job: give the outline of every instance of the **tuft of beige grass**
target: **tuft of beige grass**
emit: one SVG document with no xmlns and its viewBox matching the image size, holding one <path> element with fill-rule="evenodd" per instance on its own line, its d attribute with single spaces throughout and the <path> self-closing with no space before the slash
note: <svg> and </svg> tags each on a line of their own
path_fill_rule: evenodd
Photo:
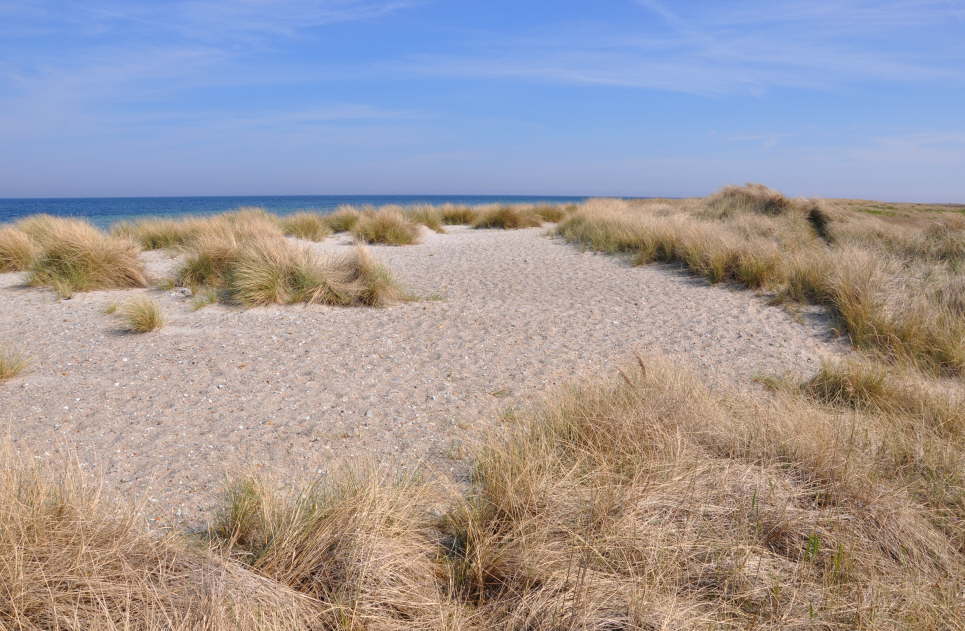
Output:
<svg viewBox="0 0 965 631">
<path fill-rule="evenodd" d="M 443 211 L 438 207 L 424 204 L 408 207 L 403 210 L 406 217 L 414 223 L 423 225 L 437 233 L 445 233 Z"/>
<path fill-rule="evenodd" d="M 282 229 L 286 235 L 317 242 L 323 240 L 331 235 L 333 231 L 329 224 L 327 216 L 317 212 L 297 212 L 280 218 Z"/>
<path fill-rule="evenodd" d="M 374 261 L 368 252 L 360 247 L 346 254 L 323 256 L 277 237 L 243 238 L 216 233 L 199 237 L 178 272 L 178 283 L 211 292 L 221 289 L 228 300 L 247 306 L 302 303 L 341 306 L 383 306 L 406 299 L 406 295 L 386 268 Z"/>
<path fill-rule="evenodd" d="M 542 225 L 542 219 L 537 213 L 530 209 L 514 206 L 500 205 L 492 207 L 483 207 L 478 210 L 478 215 L 472 225 L 478 229 L 484 228 L 517 229 L 533 227 L 538 227 Z"/>
<path fill-rule="evenodd" d="M 470 225 L 474 223 L 478 216 L 478 211 L 474 208 L 469 206 L 446 203 L 439 207 L 442 217 L 443 224 L 448 225 Z"/>
<path fill-rule="evenodd" d="M 13 227 L 0 227 L 0 273 L 25 271 L 29 267 L 39 252 L 39 248 L 29 236 L 23 231 Z"/>
<path fill-rule="evenodd" d="M 939 443 L 913 444 L 911 435 L 895 436 L 891 422 L 853 411 L 829 411 L 793 394 L 766 399 L 721 398 L 665 362 L 650 360 L 622 373 L 622 379 L 582 385 L 564 391 L 533 412 L 517 416 L 509 430 L 490 439 L 478 456 L 470 496 L 443 519 L 453 586 L 493 628 L 808 628 L 953 629 L 964 620 L 958 606 L 965 558 L 954 526 L 961 526 L 962 509 L 926 481 L 945 458 L 944 479 L 957 484 L 952 467 L 961 461 L 960 444 L 952 460 Z M 895 468 L 895 458 L 913 458 L 923 469 Z"/>
<path fill-rule="evenodd" d="M 409 245 L 418 243 L 420 239 L 420 232 L 419 225 L 406 216 L 400 209 L 392 208 L 384 208 L 379 210 L 366 212 L 361 215 L 351 230 L 353 237 L 365 243 L 392 245 Z"/>
<path fill-rule="evenodd" d="M 39 215 L 19 221 L 17 226 L 39 245 L 40 251 L 33 259 L 28 270 L 28 281 L 31 285 L 52 287 L 61 297 L 68 297 L 78 291 L 90 291 L 100 289 L 120 289 L 146 286 L 143 265 L 139 259 L 139 249 L 134 243 L 126 239 L 108 236 L 84 221 Z"/>
<path fill-rule="evenodd" d="M 560 221 L 570 212 L 575 209 L 575 206 L 565 206 L 549 204 L 541 204 L 533 207 L 533 212 L 540 217 L 543 221 L 548 222 L 556 223 Z"/>
<path fill-rule="evenodd" d="M 8 348 L 0 346 L 0 383 L 4 382 L 17 376 L 26 368 L 27 362 L 21 353 Z"/>
<path fill-rule="evenodd" d="M 146 333 L 162 328 L 166 322 L 159 303 L 155 300 L 145 296 L 130 299 L 113 310 L 124 322 L 128 331 L 135 333 Z"/>
<path fill-rule="evenodd" d="M 343 232 L 350 231 L 358 221 L 361 215 L 359 211 L 353 207 L 344 205 L 339 207 L 334 211 L 326 216 L 326 221 L 334 232 Z"/>
<path fill-rule="evenodd" d="M 722 217 L 732 213 L 748 212 L 769 215 L 779 215 L 789 210 L 792 205 L 792 201 L 781 193 L 764 185 L 755 183 L 749 183 L 742 186 L 727 186 L 706 198 L 706 208 Z"/>
<path fill-rule="evenodd" d="M 438 550 L 428 513 L 433 500 L 437 500 L 437 491 L 413 476 L 398 477 L 370 468 L 343 470 L 324 483 L 317 482 L 284 493 L 257 477 L 243 477 L 230 483 L 222 509 L 209 534 L 227 553 L 261 575 L 320 601 L 326 613 L 322 623 L 326 629 L 451 629 L 459 612 L 439 577 Z"/>
<path fill-rule="evenodd" d="M 60 629 L 67 631 L 95 629 L 153 631 L 165 629 L 207 629 L 211 631 L 292 631 L 309 628 L 318 618 L 317 606 L 311 599 L 262 578 L 244 568 L 176 535 L 149 535 L 136 507 L 114 506 L 104 500 L 100 488 L 91 486 L 74 462 L 42 468 L 19 457 L 8 443 L 0 456 L 0 590 L 0 628 L 33 631 Z"/>
<path fill-rule="evenodd" d="M 923 423 L 928 432 L 933 432 L 938 436 L 960 441 L 965 438 L 965 397 L 956 389 L 930 382 L 922 374 L 909 370 L 901 370 L 861 358 L 822 361 L 819 371 L 802 385 L 802 392 L 827 405 L 848 407 L 880 415 L 896 416 Z"/>
<path fill-rule="evenodd" d="M 142 219 L 134 222 L 118 222 L 111 227 L 110 234 L 116 237 L 125 238 L 138 243 L 144 250 L 170 249 L 182 246 L 195 237 L 197 233 L 206 220 L 197 218 L 173 219 Z"/>
</svg>

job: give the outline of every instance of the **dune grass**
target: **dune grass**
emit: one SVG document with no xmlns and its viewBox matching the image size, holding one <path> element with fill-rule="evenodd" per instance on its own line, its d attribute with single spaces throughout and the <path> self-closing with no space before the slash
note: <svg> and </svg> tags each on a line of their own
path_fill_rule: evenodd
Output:
<svg viewBox="0 0 965 631">
<path fill-rule="evenodd" d="M 466 501 L 444 519 L 458 588 L 466 599 L 479 605 L 491 625 L 527 628 L 785 628 L 954 629 L 963 557 L 955 526 L 962 526 L 962 508 L 928 484 L 926 467 L 950 456 L 933 442 L 925 454 L 910 436 L 897 436 L 887 419 L 826 409 L 795 396 L 766 400 L 720 399 L 686 375 L 659 362 L 646 362 L 619 381 L 585 385 L 567 391 L 534 414 L 515 418 L 514 428 L 485 446 L 476 461 L 474 485 Z M 920 473 L 893 466 L 899 456 L 923 463 Z M 962 455 L 960 443 L 943 473 L 951 476 Z M 894 452 L 882 455 L 882 441 Z M 919 481 L 911 493 L 909 476 Z"/>
<path fill-rule="evenodd" d="M 442 221 L 444 225 L 469 225 L 473 224 L 478 216 L 478 211 L 474 208 L 466 205 L 450 204 L 444 204 L 439 207 L 442 217 Z"/>
<path fill-rule="evenodd" d="M 39 253 L 39 248 L 27 234 L 21 230 L 11 227 L 0 227 L 0 273 L 24 271 L 28 268 Z"/>
<path fill-rule="evenodd" d="M 478 229 L 488 228 L 509 229 L 517 229 L 542 226 L 543 219 L 531 209 L 517 206 L 500 205 L 492 207 L 485 207 L 478 209 L 478 215 L 472 225 Z"/>
<path fill-rule="evenodd" d="M 420 231 L 419 224 L 411 220 L 404 212 L 396 208 L 385 208 L 362 213 L 351 230 L 352 236 L 365 243 L 392 245 L 411 245 L 420 242 Z"/>
<path fill-rule="evenodd" d="M 439 207 L 425 204 L 408 207 L 403 210 L 406 217 L 411 221 L 417 224 L 423 225 L 437 233 L 445 233 L 443 213 Z"/>
<path fill-rule="evenodd" d="M 859 358 L 825 360 L 816 374 L 801 385 L 802 391 L 816 400 L 829 405 L 848 407 L 880 415 L 898 416 L 922 422 L 929 432 L 955 440 L 965 439 L 965 398 L 956 388 L 922 379 L 920 374 Z"/>
<path fill-rule="evenodd" d="M 146 286 L 146 281 L 143 266 L 138 257 L 140 251 L 136 244 L 125 238 L 108 236 L 85 221 L 38 215 L 20 221 L 16 226 L 37 245 L 37 252 L 27 269 L 29 285 L 52 287 L 61 297 L 70 297 L 74 292 L 104 289 L 120 289 Z"/>
<path fill-rule="evenodd" d="M 155 300 L 145 296 L 141 296 L 129 300 L 117 306 L 113 311 L 125 324 L 127 330 L 133 333 L 146 333 L 162 328 L 166 322 L 159 303 Z"/>
<path fill-rule="evenodd" d="M 533 207 L 532 211 L 544 221 L 555 223 L 560 221 L 570 212 L 576 208 L 576 205 L 566 206 L 547 204 L 541 204 Z"/>
<path fill-rule="evenodd" d="M 333 212 L 326 216 L 326 220 L 331 229 L 335 232 L 343 232 L 350 231 L 358 221 L 361 215 L 360 211 L 350 206 L 340 206 Z"/>
<path fill-rule="evenodd" d="M 203 306 L 219 299 L 247 306 L 302 303 L 347 306 L 382 306 L 406 299 L 406 295 L 383 266 L 375 262 L 367 252 L 360 248 L 342 255 L 325 256 L 285 239 L 283 233 L 299 229 L 304 237 L 328 234 L 327 216 L 315 215 L 294 218 L 294 223 L 286 223 L 286 218 L 278 220 L 259 209 L 243 209 L 201 221 L 182 248 L 185 256 L 175 275 L 175 284 L 191 288 L 206 297 L 197 304 Z"/>
<path fill-rule="evenodd" d="M 297 212 L 280 218 L 282 229 L 285 235 L 316 242 L 321 241 L 330 236 L 333 232 L 326 215 L 314 212 Z"/>
<path fill-rule="evenodd" d="M 592 200 L 561 220 L 555 232 L 567 240 L 598 251 L 629 254 L 636 265 L 657 262 L 681 264 L 711 282 L 730 282 L 770 292 L 780 300 L 818 304 L 829 307 L 855 346 L 891 361 L 908 363 L 943 374 L 961 374 L 965 369 L 965 320 L 959 308 L 963 290 L 955 270 L 957 247 L 965 247 L 965 223 L 960 227 L 952 216 L 925 217 L 905 216 L 901 225 L 813 200 L 791 200 L 767 187 L 753 185 L 727 188 L 704 200 L 662 200 L 631 203 L 619 200 Z"/>
<path fill-rule="evenodd" d="M 403 300 L 404 295 L 385 268 L 374 261 L 365 249 L 357 248 L 351 253 L 322 257 L 306 249 L 294 248 L 278 242 L 264 240 L 250 243 L 241 253 L 229 274 L 226 287 L 231 297 L 242 305 L 249 306 L 302 303 L 341 306 L 382 306 Z"/>
<path fill-rule="evenodd" d="M 445 584 L 439 580 L 438 549 L 431 526 L 426 520 L 428 506 L 437 492 L 414 476 L 394 477 L 383 472 L 347 469 L 335 475 L 330 483 L 315 483 L 283 492 L 258 477 L 244 477 L 230 483 L 223 508 L 210 529 L 210 537 L 229 557 L 237 560 L 256 573 L 318 600 L 326 613 L 322 621 L 324 629 L 429 629 L 462 628 L 450 625 L 458 619 L 458 607 L 446 594 Z"/>
<path fill-rule="evenodd" d="M 54 629 L 81 631 L 93 629 L 159 631 L 168 629 L 251 630 L 290 630 L 311 628 L 315 608 L 308 598 L 264 580 L 177 535 L 161 536 L 148 534 L 136 508 L 111 506 L 73 463 L 43 469 L 19 456 L 7 445 L 0 458 L 0 591 L 0 628 L 33 631 Z"/>
<path fill-rule="evenodd" d="M 151 250 L 175 248 L 182 246 L 195 236 L 204 220 L 193 218 L 175 220 L 169 219 L 152 218 L 131 222 L 120 222 L 113 225 L 110 231 L 111 236 L 126 238 L 136 242 L 145 250 Z"/>
<path fill-rule="evenodd" d="M 725 216 L 733 213 L 748 212 L 769 215 L 779 215 L 791 209 L 792 201 L 781 193 L 764 185 L 755 183 L 749 183 L 742 186 L 728 186 L 723 188 L 707 198 L 705 204 L 707 209 L 721 216 Z"/>
<path fill-rule="evenodd" d="M 21 374 L 27 365 L 27 362 L 21 353 L 6 347 L 0 346 L 0 383 L 11 379 Z"/>
<path fill-rule="evenodd" d="M 99 495 L 73 474 L 59 477 L 4 459 L 0 480 L 0 554 L 0 584 L 13 586 L 11 604 L 0 604 L 0 625 L 44 629 L 54 620 L 78 620 L 71 628 L 91 628 L 122 619 L 138 630 L 165 616 L 179 623 L 209 616 L 207 628 L 281 628 L 475 630 L 491 629 L 800 628 L 952 631 L 965 623 L 960 600 L 965 561 L 962 440 L 949 432 L 941 443 L 919 423 L 915 406 L 899 405 L 887 413 L 867 406 L 878 394 L 827 398 L 809 386 L 762 395 L 715 393 L 668 362 L 650 358 L 612 378 L 559 389 L 539 405 L 519 411 L 475 449 L 473 474 L 468 487 L 447 488 L 433 480 L 359 467 L 343 469 L 315 483 L 276 485 L 255 474 L 233 479 L 202 540 L 188 544 L 177 536 L 146 535 L 135 513 L 101 505 Z"/>
</svg>

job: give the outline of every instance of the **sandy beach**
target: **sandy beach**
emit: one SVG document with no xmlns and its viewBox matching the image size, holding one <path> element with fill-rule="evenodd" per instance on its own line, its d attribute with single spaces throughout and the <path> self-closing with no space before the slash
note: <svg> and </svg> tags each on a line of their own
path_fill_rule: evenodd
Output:
<svg viewBox="0 0 965 631">
<path fill-rule="evenodd" d="M 142 497 L 158 523 L 200 523 L 209 511 L 226 471 L 252 466 L 284 479 L 326 473 L 339 461 L 367 458 L 403 467 L 422 466 L 456 477 L 466 472 L 461 444 L 498 419 L 501 412 L 557 385 L 584 377 L 612 372 L 638 355 L 670 355 L 720 387 L 748 386 L 756 375 L 812 372 L 822 354 L 842 351 L 819 313 L 795 317 L 750 291 L 710 285 L 671 266 L 631 267 L 619 258 L 585 252 L 545 235 L 546 228 L 512 231 L 476 230 L 457 225 L 444 234 L 426 232 L 420 245 L 405 247 L 372 246 L 371 250 L 419 300 L 382 309 L 296 306 L 244 309 L 214 305 L 195 311 L 182 292 L 152 289 L 79 293 L 69 300 L 57 300 L 50 291 L 24 287 L 22 274 L 0 274 L 0 339 L 18 346 L 31 361 L 23 377 L 0 386 L 0 424 L 16 445 L 54 463 L 70 444 L 86 469 L 104 473 L 108 488 L 127 497 Z M 165 329 L 145 335 L 128 334 L 103 309 L 138 293 L 158 298 L 169 321 Z M 163 252 L 143 253 L 154 278 L 164 277 L 177 262 Z M 351 245 L 351 237 L 340 235 L 310 246 L 336 252 Z"/>
</svg>

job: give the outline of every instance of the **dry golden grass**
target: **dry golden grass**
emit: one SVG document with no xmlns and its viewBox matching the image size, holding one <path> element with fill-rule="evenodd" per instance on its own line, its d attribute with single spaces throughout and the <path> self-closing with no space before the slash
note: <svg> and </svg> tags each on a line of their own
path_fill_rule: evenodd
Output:
<svg viewBox="0 0 965 631">
<path fill-rule="evenodd" d="M 195 237 L 205 220 L 196 218 L 178 219 L 146 219 L 133 222 L 120 222 L 112 226 L 110 232 L 112 236 L 126 238 L 136 242 L 145 250 L 176 248 L 182 246 Z"/>
<path fill-rule="evenodd" d="M 443 211 L 438 207 L 424 204 L 408 207 L 403 210 L 404 214 L 412 222 L 423 225 L 437 233 L 445 233 L 443 217 Z"/>
<path fill-rule="evenodd" d="M 496 628 L 792 628 L 955 629 L 965 620 L 958 606 L 965 566 L 960 534 L 964 512 L 928 480 L 944 461 L 944 482 L 961 484 L 952 467 L 963 462 L 960 442 L 950 454 L 945 443 L 915 444 L 911 435 L 896 435 L 890 419 L 824 408 L 799 397 L 780 395 L 772 399 L 721 399 L 667 364 L 649 361 L 620 380 L 573 388 L 534 413 L 515 418 L 513 429 L 491 441 L 478 457 L 472 493 L 444 520 L 455 584 L 465 599 L 484 610 L 487 623 Z M 895 466 L 898 459 L 912 458 L 922 469 Z"/>
<path fill-rule="evenodd" d="M 478 211 L 470 206 L 451 204 L 444 204 L 439 207 L 442 216 L 442 220 L 445 225 L 472 225 L 478 216 Z"/>
<path fill-rule="evenodd" d="M 226 231 L 213 231 L 198 235 L 186 250 L 186 259 L 177 271 L 176 284 L 193 288 L 206 287 L 221 287 L 227 283 L 230 268 L 237 262 L 243 243 L 236 235 Z"/>
<path fill-rule="evenodd" d="M 280 218 L 282 229 L 286 235 L 317 242 L 323 240 L 331 235 L 333 231 L 328 222 L 328 217 L 320 213 L 312 212 L 297 212 Z"/>
<path fill-rule="evenodd" d="M 131 299 L 124 303 L 116 306 L 113 312 L 123 320 L 128 331 L 135 333 L 146 333 L 162 328 L 166 322 L 159 303 L 155 300 L 145 296 Z"/>
<path fill-rule="evenodd" d="M 45 214 L 38 214 L 26 217 L 15 223 L 14 227 L 28 235 L 32 241 L 42 248 L 59 239 L 59 235 L 66 230 L 72 230 L 76 232 L 87 232 L 93 234 L 99 232 L 90 223 L 84 220 L 72 218 L 57 217 Z"/>
<path fill-rule="evenodd" d="M 522 207 L 514 206 L 498 205 L 500 206 L 484 207 L 478 209 L 478 216 L 472 224 L 474 228 L 481 228 L 518 229 L 522 228 L 537 227 L 542 225 L 542 218 L 531 209 Z"/>
<path fill-rule="evenodd" d="M 619 200 L 592 200 L 564 218 L 556 232 L 567 240 L 602 252 L 631 254 L 637 264 L 655 262 L 680 263 L 712 282 L 726 281 L 772 292 L 784 300 L 820 304 L 831 308 L 855 346 L 893 361 L 915 364 L 940 373 L 959 374 L 965 370 L 965 318 L 962 313 L 963 287 L 960 280 L 958 250 L 965 247 L 965 223 L 959 228 L 957 216 L 948 213 L 934 217 L 902 216 L 901 224 L 816 200 L 789 200 L 766 186 L 729 187 L 705 200 L 648 201 L 631 203 Z"/>
<path fill-rule="evenodd" d="M 789 210 L 792 205 L 792 201 L 779 192 L 761 184 L 749 183 L 743 186 L 728 186 L 718 191 L 706 199 L 706 208 L 720 216 L 725 216 L 735 213 L 748 212 L 769 215 L 779 215 Z"/>
<path fill-rule="evenodd" d="M 27 362 L 19 352 L 0 346 L 0 383 L 4 382 L 17 376 L 26 368 Z"/>
<path fill-rule="evenodd" d="M 192 237 L 183 247 L 186 255 L 176 274 L 175 284 L 189 287 L 206 296 L 198 305 L 203 306 L 219 298 L 246 306 L 301 303 L 346 306 L 381 306 L 404 300 L 406 296 L 386 269 L 361 248 L 340 256 L 324 256 L 283 238 L 279 222 L 259 209 L 245 209 L 216 216 L 199 223 Z M 327 217 L 314 215 L 296 219 L 308 232 L 317 235 L 328 231 L 328 224 L 317 222 Z M 291 233 L 292 226 L 288 225 L 284 229 Z"/>
<path fill-rule="evenodd" d="M 457 492 L 414 476 L 394 476 L 372 469 L 349 469 L 311 484 L 280 487 L 249 475 L 233 481 L 204 541 L 188 546 L 177 538 L 145 535 L 136 514 L 101 506 L 97 494 L 73 474 L 55 479 L 5 459 L 0 477 L 0 516 L 0 583 L 14 597 L 0 607 L 0 623 L 16 628 L 45 629 L 58 619 L 68 628 L 106 628 L 125 619 L 132 628 L 154 628 L 162 615 L 184 628 L 211 615 L 210 630 L 261 623 L 267 628 L 479 630 L 488 629 L 721 629 L 794 628 L 955 631 L 965 622 L 960 603 L 965 582 L 965 486 L 962 436 L 922 419 L 919 404 L 896 403 L 876 385 L 839 396 L 830 381 L 879 383 L 840 365 L 802 389 L 785 389 L 770 395 L 717 395 L 666 361 L 644 360 L 619 378 L 572 386 L 554 393 L 543 404 L 515 415 L 477 449 L 470 487 Z"/>
<path fill-rule="evenodd" d="M 16 455 L 8 445 L 0 456 L 0 628 L 29 631 L 148 630 L 188 629 L 269 631 L 307 629 L 318 616 L 314 603 L 308 598 L 258 576 L 176 536 L 159 537 L 147 534 L 137 510 L 105 504 L 99 489 L 86 483 L 77 467 L 70 465 L 46 471 Z"/>
<path fill-rule="evenodd" d="M 325 216 L 329 225 L 334 232 L 341 232 L 350 231 L 355 225 L 360 218 L 361 214 L 358 210 L 350 206 L 341 206 L 331 213 Z"/>
<path fill-rule="evenodd" d="M 127 239 L 108 236 L 84 221 L 39 215 L 19 221 L 17 226 L 39 245 L 39 253 L 34 257 L 28 270 L 28 284 L 52 287 L 61 297 L 68 297 L 78 291 L 89 291 L 101 289 L 120 289 L 146 286 L 143 266 L 138 257 L 140 252 L 137 246 Z"/>
<path fill-rule="evenodd" d="M 343 306 L 382 306 L 406 299 L 405 295 L 386 268 L 379 264 L 361 247 L 342 255 L 323 256 L 280 238 L 239 238 L 231 235 L 213 234 L 201 236 L 190 250 L 178 273 L 177 283 L 197 289 L 222 290 L 225 299 L 247 306 L 301 303 Z"/>
<path fill-rule="evenodd" d="M 241 478 L 230 485 L 223 510 L 213 525 L 210 535 L 230 557 L 244 563 L 257 573 L 319 600 L 325 610 L 324 629 L 435 629 L 458 628 L 458 607 L 447 595 L 438 563 L 439 550 L 428 514 L 436 491 L 413 477 L 395 478 L 374 470 L 360 472 L 348 470 L 338 474 L 327 484 L 312 484 L 283 494 L 257 477 Z"/>
<path fill-rule="evenodd" d="M 965 438 L 965 399 L 961 392 L 946 384 L 930 382 L 914 371 L 902 370 L 858 357 L 834 361 L 825 360 L 818 372 L 802 385 L 803 392 L 828 405 L 845 406 L 865 411 L 921 421 L 929 431 L 939 436 L 959 440 Z"/>
<path fill-rule="evenodd" d="M 539 216 L 543 221 L 555 223 L 561 221 L 568 213 L 573 211 L 577 207 L 574 205 L 565 206 L 548 204 L 541 204 L 533 207 L 533 212 Z"/>
<path fill-rule="evenodd" d="M 418 243 L 421 235 L 419 225 L 406 216 L 399 208 L 388 207 L 374 211 L 363 212 L 351 230 L 353 236 L 361 242 L 390 245 L 409 245 Z"/>
<path fill-rule="evenodd" d="M 0 227 L 0 273 L 23 271 L 27 269 L 39 252 L 39 248 L 25 232 L 13 227 Z"/>
</svg>

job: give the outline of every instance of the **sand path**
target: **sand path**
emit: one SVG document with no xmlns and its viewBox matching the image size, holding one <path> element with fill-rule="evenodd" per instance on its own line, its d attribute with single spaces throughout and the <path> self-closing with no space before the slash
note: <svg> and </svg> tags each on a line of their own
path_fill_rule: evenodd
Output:
<svg viewBox="0 0 965 631">
<path fill-rule="evenodd" d="M 0 386 L 0 423 L 19 445 L 40 457 L 58 461 L 69 443 L 86 468 L 101 467 L 109 486 L 127 495 L 143 496 L 157 519 L 197 523 L 206 515 L 228 469 L 243 465 L 263 468 L 281 476 L 325 473 L 339 460 L 367 457 L 411 467 L 423 460 L 443 472 L 465 471 L 458 443 L 505 408 L 525 402 L 554 384 L 613 370 L 639 354 L 673 354 L 717 383 L 748 382 L 754 375 L 812 371 L 821 353 L 839 351 L 819 317 L 796 319 L 750 292 L 711 286 L 668 267 L 631 268 L 617 258 L 584 252 L 544 235 L 545 230 L 482 231 L 457 226 L 444 235 L 427 234 L 423 245 L 371 248 L 414 293 L 442 297 L 383 309 L 278 307 L 243 310 L 216 305 L 192 313 L 189 299 L 157 290 L 94 292 L 59 302 L 47 291 L 23 288 L 21 274 L 0 274 L 0 343 L 14 344 L 32 359 L 32 368 L 23 376 Z M 119 332 L 117 320 L 101 312 L 107 304 L 140 292 L 158 297 L 170 322 L 158 333 L 135 335 Z M 161 253 L 148 253 L 155 271 L 171 265 Z M 336 250 L 347 246 L 343 236 L 314 247 Z"/>
</svg>

